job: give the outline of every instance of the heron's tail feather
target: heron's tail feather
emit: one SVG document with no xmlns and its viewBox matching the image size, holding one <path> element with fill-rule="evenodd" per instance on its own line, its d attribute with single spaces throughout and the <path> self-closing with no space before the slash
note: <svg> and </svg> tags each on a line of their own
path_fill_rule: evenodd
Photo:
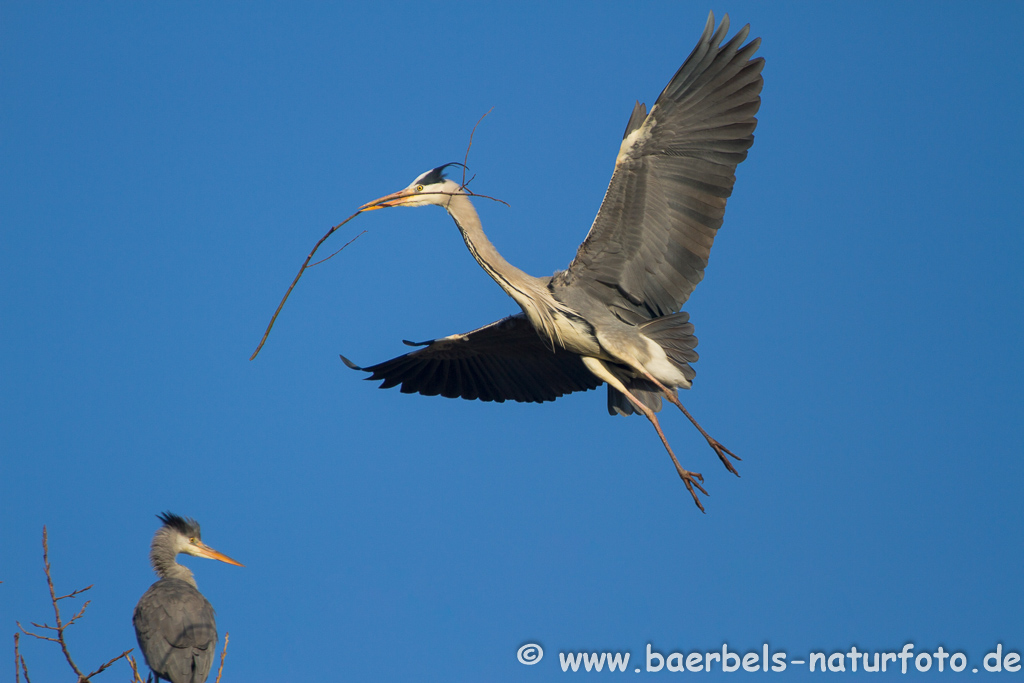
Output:
<svg viewBox="0 0 1024 683">
<path fill-rule="evenodd" d="M 678 367 L 687 380 L 692 380 L 696 374 L 690 363 L 697 362 L 698 356 L 695 348 L 699 340 L 694 335 L 694 326 L 689 321 L 689 314 L 685 311 L 654 319 L 639 326 L 643 334 L 661 346 L 666 353 L 670 361 Z"/>
<path fill-rule="evenodd" d="M 644 336 L 661 346 L 671 363 L 675 365 L 687 380 L 692 380 L 696 373 L 690 364 L 699 359 L 695 348 L 698 342 L 687 312 L 679 312 L 642 323 L 638 326 Z M 637 378 L 624 368 L 618 373 L 613 365 L 610 369 L 617 374 L 625 386 L 641 403 L 655 412 L 660 411 L 662 404 L 662 392 L 656 385 L 643 378 Z M 609 385 L 608 390 L 608 410 L 611 415 L 630 415 L 637 411 L 634 404 L 623 394 Z"/>
</svg>

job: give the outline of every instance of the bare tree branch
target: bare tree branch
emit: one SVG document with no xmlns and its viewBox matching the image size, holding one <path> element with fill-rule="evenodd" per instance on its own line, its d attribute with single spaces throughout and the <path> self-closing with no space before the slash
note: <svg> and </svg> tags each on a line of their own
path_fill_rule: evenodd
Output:
<svg viewBox="0 0 1024 683">
<path fill-rule="evenodd" d="M 229 633 L 225 632 L 224 646 L 222 650 L 218 672 L 215 683 L 220 683 L 223 671 L 229 637 Z"/>
<path fill-rule="evenodd" d="M 309 266 L 310 261 L 323 242 L 339 228 L 361 213 L 361 209 L 337 225 L 333 226 L 316 244 L 304 262 L 295 278 L 289 287 L 272 317 L 265 332 L 256 349 L 249 360 L 253 360 L 260 351 L 265 343 L 276 320 L 291 292 L 304 272 Z"/>
<path fill-rule="evenodd" d="M 114 663 L 120 659 L 128 656 L 131 651 L 135 648 L 131 648 L 123 652 L 119 655 L 102 665 L 96 670 L 80 680 L 87 681 L 96 675 L 102 672 Z"/>
<path fill-rule="evenodd" d="M 48 557 L 48 534 L 45 525 L 43 531 L 43 547 L 44 567 L 48 586 L 55 615 L 56 627 L 55 629 L 58 634 L 58 641 L 66 659 L 73 670 L 81 680 L 84 676 L 73 660 L 68 649 L 65 641 L 63 632 L 66 627 L 73 623 L 74 619 L 66 625 L 62 623 L 59 606 L 59 599 L 56 594 L 51 574 L 51 569 Z M 89 589 L 84 589 L 76 592 L 83 592 Z"/>
<path fill-rule="evenodd" d="M 358 234 L 343 245 L 337 250 L 328 256 L 313 263 L 307 267 L 310 268 L 317 266 L 332 258 L 343 250 L 353 242 L 361 236 L 367 232 L 367 230 L 364 230 Z"/>
<path fill-rule="evenodd" d="M 61 600 L 73 597 L 79 594 L 89 590 L 94 586 L 90 585 L 84 588 L 76 590 L 69 594 L 55 598 L 58 600 Z"/>
<path fill-rule="evenodd" d="M 474 126 L 472 130 L 464 157 L 461 187 L 465 189 L 475 176 L 467 182 L 465 178 L 468 168 L 468 158 L 473 142 L 476 129 L 486 116 L 490 114 L 494 107 L 491 107 L 488 111 L 483 114 Z"/>
<path fill-rule="evenodd" d="M 329 256 L 314 263 L 310 264 L 311 260 L 324 241 L 342 226 L 364 211 L 361 209 L 340 223 L 332 227 L 315 245 L 305 260 L 272 316 L 264 334 L 254 352 L 250 357 L 251 362 L 259 353 L 266 341 L 277 318 L 295 286 L 305 271 L 330 259 L 368 231 L 364 230 L 358 234 Z M 467 165 L 463 162 L 463 174 L 460 189 L 468 195 L 488 199 L 509 206 L 507 202 L 490 196 L 476 194 L 468 190 L 468 184 L 474 179 L 475 175 L 466 182 Z M 467 161 L 473 143 L 473 139 L 476 129 L 483 120 L 493 109 L 492 106 L 477 122 L 472 129 L 464 159 Z M 452 194 L 450 193 L 437 193 L 441 194 Z"/>
<path fill-rule="evenodd" d="M 141 677 L 138 671 L 136 660 L 130 655 L 126 657 L 126 658 L 132 670 L 133 674 L 132 683 L 146 683 Z"/>
<path fill-rule="evenodd" d="M 85 683 L 120 659 L 128 656 L 132 649 L 126 650 L 87 675 L 78 668 L 71 656 L 64 635 L 65 630 L 84 616 L 85 612 L 91 601 L 85 601 L 79 611 L 66 622 L 62 620 L 59 601 L 74 597 L 91 589 L 92 585 L 73 591 L 67 595 L 58 596 L 54 586 L 48 554 L 48 535 L 45 525 L 43 531 L 43 553 L 45 573 L 55 617 L 56 626 L 29 622 L 36 628 L 56 632 L 56 637 L 44 636 L 27 630 L 19 622 L 15 622 L 22 632 L 37 639 L 58 643 L 68 663 L 78 678 L 78 683 Z M 26 683 L 30 683 L 26 663 L 18 650 L 19 634 L 15 634 L 15 653 L 16 683 L 20 683 L 18 676 L 18 663 L 20 663 L 25 675 Z"/>
<path fill-rule="evenodd" d="M 21 631 L 25 634 L 41 640 L 43 640 L 60 643 L 58 639 L 40 635 L 29 631 L 22 626 L 19 622 L 15 622 Z M 40 628 L 48 628 L 52 629 L 52 627 L 45 626 L 41 626 L 37 624 L 33 623 L 32 625 Z"/>
<path fill-rule="evenodd" d="M 30 681 L 26 663 L 24 657 L 20 655 L 19 648 L 19 644 L 20 634 L 16 633 L 14 635 L 15 663 L 16 683 L 20 683 L 20 679 L 21 671 L 23 671 L 26 683 L 30 683 Z M 19 663 L 21 668 L 19 671 Z"/>
</svg>

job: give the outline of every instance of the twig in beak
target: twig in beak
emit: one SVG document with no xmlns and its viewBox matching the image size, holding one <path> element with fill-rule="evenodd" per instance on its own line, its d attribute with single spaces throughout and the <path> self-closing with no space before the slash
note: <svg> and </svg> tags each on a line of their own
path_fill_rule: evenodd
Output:
<svg viewBox="0 0 1024 683">
<path fill-rule="evenodd" d="M 320 264 L 338 254 L 367 231 L 362 231 L 329 256 L 314 263 L 310 264 L 312 258 L 324 241 L 338 229 L 365 210 L 361 209 L 329 230 L 315 245 L 292 282 L 274 313 L 261 340 L 249 360 L 254 360 L 264 345 L 276 320 L 290 294 L 306 269 Z M 476 176 L 471 177 L 469 182 L 466 181 L 467 166 L 463 162 L 463 175 L 460 189 L 470 196 L 485 198 L 510 206 L 505 202 L 490 196 L 476 194 L 468 190 L 467 186 Z M 493 110 L 492 106 L 477 122 L 472 129 L 464 160 L 468 162 L 468 156 L 473 143 L 473 139 L 476 129 L 483 120 Z"/>
<path fill-rule="evenodd" d="M 473 138 L 475 134 L 475 131 L 484 118 L 492 111 L 494 107 L 491 107 L 488 111 L 483 114 L 474 126 L 472 130 L 462 166 L 463 166 L 463 173 L 461 187 L 465 188 L 468 184 L 465 179 L 466 173 L 468 169 L 468 158 L 473 142 Z M 472 182 L 472 177 L 469 182 Z"/>
<path fill-rule="evenodd" d="M 274 313 L 263 336 L 254 352 L 249 360 L 255 359 L 265 343 L 276 320 L 290 294 L 305 270 L 309 267 L 309 263 L 312 258 L 324 241 L 329 237 L 337 230 L 362 212 L 361 209 L 343 221 L 329 230 L 316 244 L 306 259 L 292 282 Z M 351 240 L 338 250 L 339 252 L 366 231 L 364 231 Z M 331 258 L 333 254 L 326 258 Z"/>
</svg>

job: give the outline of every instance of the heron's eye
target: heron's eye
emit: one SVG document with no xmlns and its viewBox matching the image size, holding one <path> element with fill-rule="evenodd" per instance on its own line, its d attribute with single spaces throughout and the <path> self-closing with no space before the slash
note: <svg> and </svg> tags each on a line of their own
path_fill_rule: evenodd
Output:
<svg viewBox="0 0 1024 683">
<path fill-rule="evenodd" d="M 422 185 L 417 185 L 415 189 L 416 192 L 421 192 L 424 190 L 424 186 Z"/>
<path fill-rule="evenodd" d="M 195 537 L 191 537 L 190 539 L 189 537 L 189 543 L 194 545 L 195 543 L 196 545 L 197 540 Z"/>
</svg>

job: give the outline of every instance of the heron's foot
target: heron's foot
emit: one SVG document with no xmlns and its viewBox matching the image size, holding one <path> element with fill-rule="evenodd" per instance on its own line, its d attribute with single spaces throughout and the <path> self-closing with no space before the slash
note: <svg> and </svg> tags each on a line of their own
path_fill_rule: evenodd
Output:
<svg viewBox="0 0 1024 683">
<path fill-rule="evenodd" d="M 700 473 L 692 472 L 686 470 L 677 464 L 677 470 L 688 490 L 691 494 L 696 505 L 702 512 L 706 512 L 704 507 L 699 499 L 694 487 L 700 490 L 705 496 L 709 495 L 702 485 L 703 477 Z"/>
<path fill-rule="evenodd" d="M 742 459 L 712 437 L 708 436 L 707 439 L 709 444 L 715 451 L 722 462 L 729 471 L 738 477 L 740 476 L 738 472 L 726 456 L 727 455 L 740 462 Z"/>
</svg>

